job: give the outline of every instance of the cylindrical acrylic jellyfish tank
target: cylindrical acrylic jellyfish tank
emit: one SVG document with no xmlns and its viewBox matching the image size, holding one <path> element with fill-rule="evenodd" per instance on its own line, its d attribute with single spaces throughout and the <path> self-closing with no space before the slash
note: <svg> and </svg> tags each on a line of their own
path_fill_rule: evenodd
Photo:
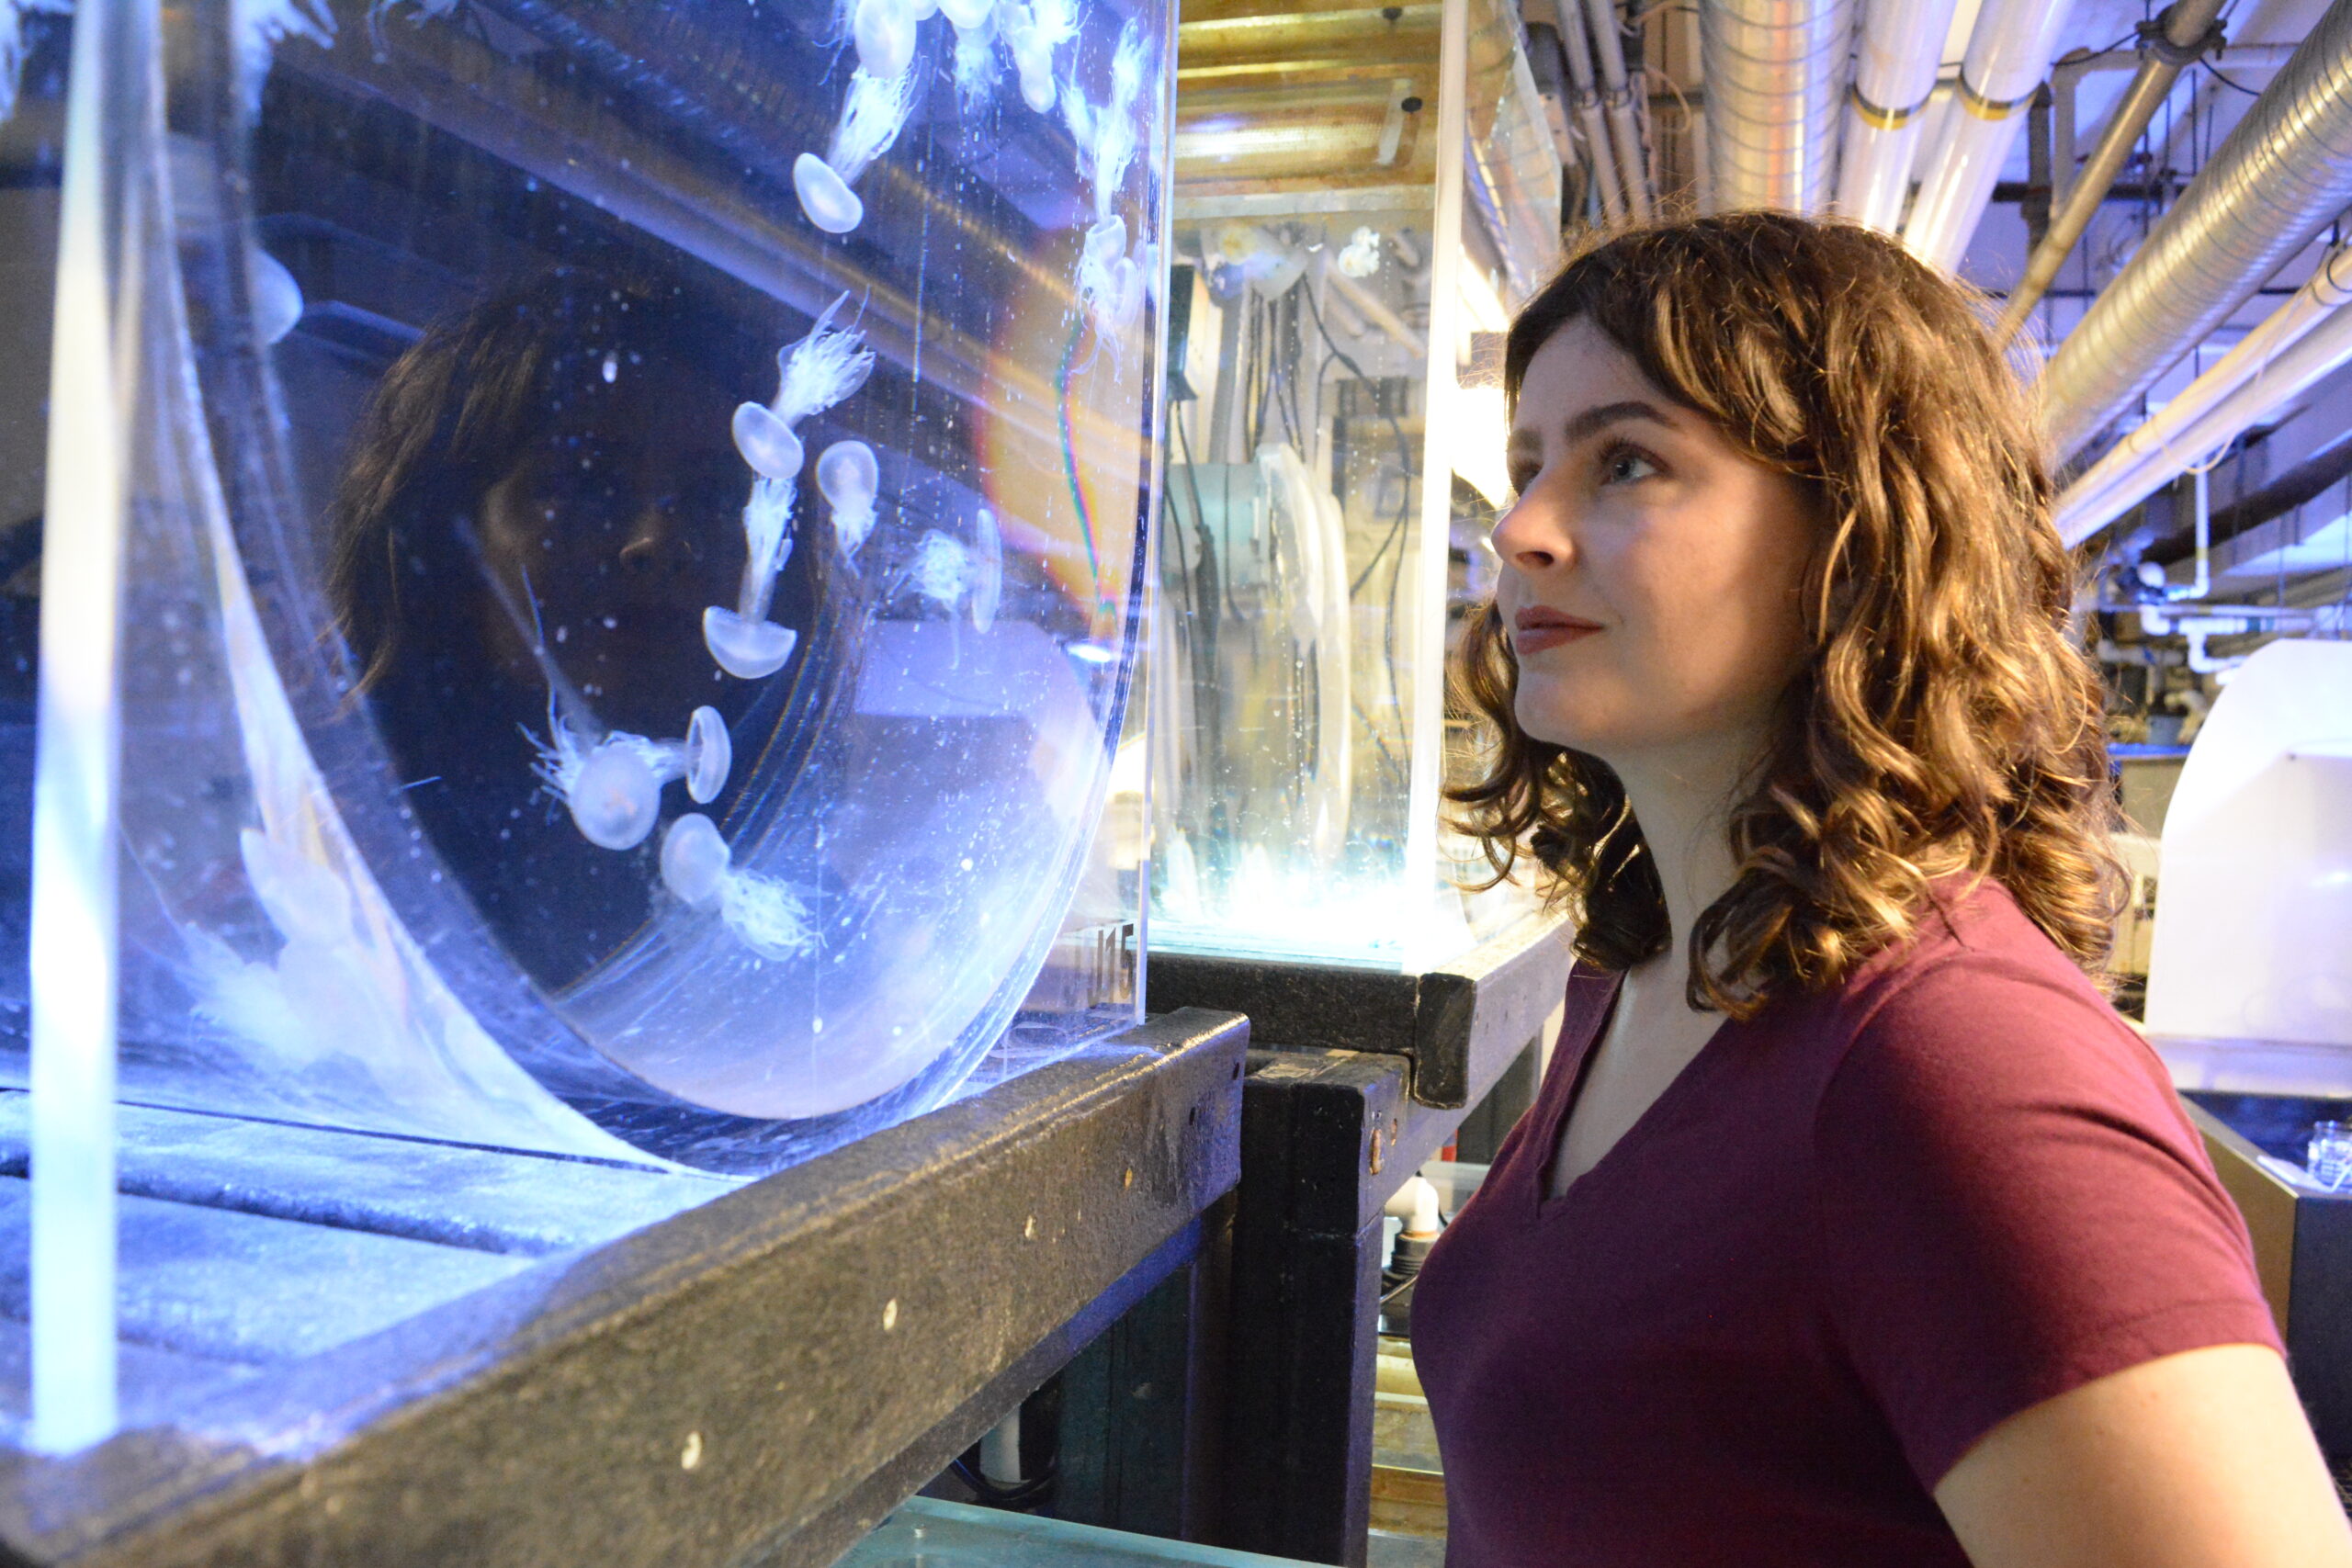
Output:
<svg viewBox="0 0 2352 1568">
<path fill-rule="evenodd" d="M 1048 951 L 1093 919 L 1097 953 L 1136 897 L 1091 863 L 1134 667 L 1153 437 L 1169 17 L 1149 0 L 696 0 L 630 5 L 526 0 L 209 0 L 153 12 L 156 68 L 139 122 L 114 130 L 129 219 L 145 224 L 125 558 L 120 884 L 122 1095 L 136 1101 L 542 1150 L 758 1170 L 942 1101 L 992 1053 L 1046 1055 L 1126 1022 L 1136 1000 L 1116 960 L 1041 987 Z"/>
</svg>

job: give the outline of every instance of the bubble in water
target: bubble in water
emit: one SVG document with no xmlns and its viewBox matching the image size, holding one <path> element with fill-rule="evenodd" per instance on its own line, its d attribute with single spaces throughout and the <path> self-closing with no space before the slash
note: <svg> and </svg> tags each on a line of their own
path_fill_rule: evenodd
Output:
<svg viewBox="0 0 2352 1568">
<path fill-rule="evenodd" d="M 805 461 L 805 446 L 792 429 L 771 410 L 760 404 L 747 401 L 740 405 L 733 415 L 732 433 L 736 446 L 747 464 L 763 476 L 786 484 L 797 477 Z"/>
<path fill-rule="evenodd" d="M 882 78 L 895 78 L 910 63 L 916 41 L 916 26 L 906 0 L 861 0 L 852 28 L 861 66 L 871 74 Z"/>
<path fill-rule="evenodd" d="M 665 834 L 660 856 L 662 876 L 667 889 L 692 908 L 707 908 L 719 902 L 730 871 L 731 852 L 714 823 L 703 814 L 690 813 L 676 818 Z"/>
<path fill-rule="evenodd" d="M 660 781 L 638 747 L 606 740 L 583 759 L 566 798 L 574 821 L 584 837 L 598 846 L 616 851 L 632 849 L 649 835 L 659 816 Z"/>
<path fill-rule="evenodd" d="M 797 643 L 797 631 L 768 621 L 750 619 L 718 605 L 706 609 L 703 626 L 707 649 L 722 669 L 741 679 L 759 679 L 775 672 L 787 661 Z"/>
<path fill-rule="evenodd" d="M 731 772 L 731 739 L 726 722 L 714 707 L 698 705 L 691 716 L 684 749 L 685 778 L 690 797 L 699 804 L 707 804 L 722 791 Z"/>
<path fill-rule="evenodd" d="M 858 227 L 864 218 L 863 201 L 821 157 L 804 152 L 795 160 L 793 175 L 795 189 L 806 216 L 817 228 L 832 234 L 846 234 Z"/>
</svg>

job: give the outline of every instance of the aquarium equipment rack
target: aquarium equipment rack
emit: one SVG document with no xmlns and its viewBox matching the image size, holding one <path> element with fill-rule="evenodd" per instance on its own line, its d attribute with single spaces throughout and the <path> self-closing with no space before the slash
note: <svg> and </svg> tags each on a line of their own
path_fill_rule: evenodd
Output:
<svg viewBox="0 0 2352 1568">
<path fill-rule="evenodd" d="M 513 1568 L 591 1562 L 829 1563 L 1201 1247 L 1204 1213 L 1237 1183 L 1247 1021 L 1196 1010 L 1159 1015 L 1086 1051 L 592 1248 L 546 1257 L 470 1294 L 318 1355 L 289 1357 L 175 1408 L 173 1426 L 137 1427 L 67 1458 L 0 1450 L 0 1559 L 13 1563 L 130 1565 L 496 1562 Z M 280 1322 L 392 1283 L 358 1267 L 333 1280 L 289 1278 L 271 1292 Z M 421 1239 L 410 1213 L 344 1210 L 296 1226 L 456 1253 L 455 1238 Z M 197 1224 L 250 1224 L 267 1199 L 234 1171 L 231 1146 L 211 1207 L 188 1210 Z M 424 1179 L 449 1179 L 446 1146 L 406 1144 Z M 605 1201 L 628 1201 L 627 1183 L 686 1179 L 612 1168 Z M 317 1134 L 346 1140 L 379 1162 L 396 1140 Z M 489 1156 L 526 1175 L 539 1156 Z M 517 1220 L 560 1235 L 558 1216 Z M 263 1142 L 288 1130 L 248 1123 Z"/>
</svg>

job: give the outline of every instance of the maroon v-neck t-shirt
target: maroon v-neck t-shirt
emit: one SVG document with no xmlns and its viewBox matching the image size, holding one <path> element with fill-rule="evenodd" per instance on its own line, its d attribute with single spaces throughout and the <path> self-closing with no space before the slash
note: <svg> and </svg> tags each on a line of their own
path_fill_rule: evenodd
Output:
<svg viewBox="0 0 2352 1568">
<path fill-rule="evenodd" d="M 1834 991 L 1776 999 L 1750 1021 L 1728 1022 L 1603 1159 L 1555 1201 L 1544 1196 L 1562 1123 L 1615 993 L 1615 976 L 1579 968 L 1569 982 L 1566 1021 L 1537 1104 L 1505 1142 L 1487 1181 L 1433 1247 L 1416 1288 L 1413 1349 L 1440 1440 L 1449 1498 L 1449 1568 L 1928 1568 L 1967 1562 L 1929 1494 L 1956 1460 L 2005 1417 L 2101 1376 L 2186 1349 L 2234 1342 L 2278 1346 L 2240 1216 L 2215 1178 L 2155 1056 L 1997 884 L 1944 881 L 1910 944 L 1880 954 Z"/>
</svg>

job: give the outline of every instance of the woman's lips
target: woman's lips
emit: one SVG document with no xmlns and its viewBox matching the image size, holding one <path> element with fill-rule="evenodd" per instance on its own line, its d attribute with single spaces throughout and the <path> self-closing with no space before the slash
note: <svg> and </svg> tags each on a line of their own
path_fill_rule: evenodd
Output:
<svg viewBox="0 0 2352 1568">
<path fill-rule="evenodd" d="M 1604 629 L 1599 624 L 1542 606 L 1531 606 L 1519 611 L 1514 618 L 1514 649 L 1521 658 L 1582 639 Z"/>
</svg>

